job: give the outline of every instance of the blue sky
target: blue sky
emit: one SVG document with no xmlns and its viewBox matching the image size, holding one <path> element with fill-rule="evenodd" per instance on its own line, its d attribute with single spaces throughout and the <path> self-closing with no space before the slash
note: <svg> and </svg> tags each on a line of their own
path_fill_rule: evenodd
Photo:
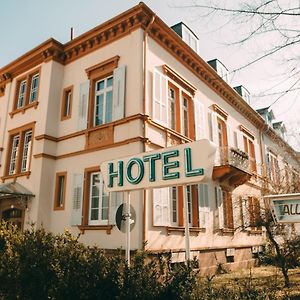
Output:
<svg viewBox="0 0 300 300">
<path fill-rule="evenodd" d="M 49 38 L 52 37 L 63 43 L 67 42 L 70 37 L 70 28 L 74 26 L 75 37 L 96 26 L 139 3 L 139 1 L 131 0 L 112 0 L 108 1 L 98 0 L 28 0 L 24 1 L 14 0 L 0 0 L 1 5 L 0 14 L 2 29 L 0 41 L 0 68 L 4 66 Z M 170 26 L 180 21 L 184 21 L 198 36 L 200 40 L 199 47 L 200 56 L 206 61 L 217 57 L 231 70 L 244 64 L 253 54 L 251 49 L 233 48 L 219 42 L 230 39 L 233 35 L 239 34 L 229 26 L 225 37 L 223 32 L 221 37 L 219 32 L 211 32 L 211 24 L 206 20 L 199 18 L 195 10 L 189 10 L 177 7 L 187 2 L 176 0 L 145 0 L 144 2 L 162 19 Z M 272 77 L 275 68 L 273 60 L 266 60 L 242 71 L 235 75 L 231 83 L 232 86 L 243 84 L 252 94 L 276 83 L 276 78 Z M 279 101 L 273 108 L 278 119 L 290 122 L 300 122 L 296 112 L 300 110 L 300 101 L 295 100 L 298 94 Z M 267 105 L 267 99 L 259 100 L 259 107 Z M 263 47 L 263 45 L 255 45 L 255 47 Z"/>
</svg>

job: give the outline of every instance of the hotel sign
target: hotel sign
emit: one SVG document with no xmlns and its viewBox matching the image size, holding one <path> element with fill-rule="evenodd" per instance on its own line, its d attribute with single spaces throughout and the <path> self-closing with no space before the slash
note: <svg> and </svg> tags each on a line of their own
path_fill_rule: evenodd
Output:
<svg viewBox="0 0 300 300">
<path fill-rule="evenodd" d="M 275 195 L 267 196 L 264 198 L 269 198 L 274 218 L 278 223 L 300 223 L 300 194 L 286 194 L 284 195 Z"/>
<path fill-rule="evenodd" d="M 100 168 L 103 176 L 105 187 L 108 192 L 119 191 L 127 191 L 141 189 L 197 183 L 211 178 L 213 169 L 214 157 L 216 149 L 215 145 L 206 139 L 180 145 L 174 147 L 164 148 L 154 151 L 141 153 L 133 156 L 118 159 L 101 163 Z"/>
</svg>

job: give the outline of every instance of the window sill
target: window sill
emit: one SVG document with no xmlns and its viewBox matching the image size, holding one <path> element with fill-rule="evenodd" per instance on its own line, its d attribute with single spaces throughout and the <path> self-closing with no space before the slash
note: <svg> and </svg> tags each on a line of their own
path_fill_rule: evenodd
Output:
<svg viewBox="0 0 300 300">
<path fill-rule="evenodd" d="M 168 226 L 166 227 L 167 231 L 168 235 L 169 235 L 173 232 L 182 232 L 184 236 L 185 230 L 185 228 L 184 227 L 172 226 Z M 196 233 L 198 236 L 200 232 L 206 232 L 206 229 L 205 228 L 195 227 L 189 227 L 190 234 L 191 233 Z"/>
<path fill-rule="evenodd" d="M 20 113 L 24 114 L 26 110 L 31 108 L 34 107 L 36 109 L 39 103 L 38 101 L 35 101 L 31 103 L 26 105 L 26 106 L 19 108 L 14 110 L 9 113 L 9 114 L 12 119 L 14 115 Z"/>
<path fill-rule="evenodd" d="M 233 236 L 235 231 L 234 229 L 226 228 L 222 228 L 224 229 L 220 229 L 214 230 L 215 233 L 219 233 L 220 235 L 227 236 Z"/>
<path fill-rule="evenodd" d="M 264 232 L 262 230 L 258 230 L 257 228 L 257 230 L 253 229 L 251 230 L 247 230 L 248 235 L 260 235 Z"/>
<path fill-rule="evenodd" d="M 82 234 L 84 234 L 86 230 L 106 230 L 107 235 L 108 234 L 111 234 L 111 231 L 113 227 L 113 225 L 79 225 L 78 227 Z"/>
<path fill-rule="evenodd" d="M 18 177 L 26 176 L 28 179 L 31 173 L 31 171 L 27 171 L 27 172 L 20 173 L 11 175 L 7 175 L 2 177 L 1 178 L 3 182 L 7 179 L 16 179 Z"/>
</svg>

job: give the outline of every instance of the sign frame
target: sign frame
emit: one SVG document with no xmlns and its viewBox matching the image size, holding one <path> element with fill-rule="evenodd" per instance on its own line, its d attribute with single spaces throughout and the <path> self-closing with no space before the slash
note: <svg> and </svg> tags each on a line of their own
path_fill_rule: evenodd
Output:
<svg viewBox="0 0 300 300">
<path fill-rule="evenodd" d="M 264 196 L 264 199 L 268 200 L 270 208 L 273 218 L 276 223 L 289 224 L 293 224 L 300 223 L 300 193 L 295 193 L 293 194 L 288 194 L 270 195 Z M 297 205 L 294 208 L 293 205 Z M 299 203 L 299 207 L 298 209 L 298 205 Z"/>
</svg>

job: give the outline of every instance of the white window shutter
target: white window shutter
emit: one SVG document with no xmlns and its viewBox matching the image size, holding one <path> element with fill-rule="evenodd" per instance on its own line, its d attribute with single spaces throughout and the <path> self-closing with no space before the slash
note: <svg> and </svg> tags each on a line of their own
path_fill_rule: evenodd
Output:
<svg viewBox="0 0 300 300">
<path fill-rule="evenodd" d="M 218 215 L 219 223 L 218 221 L 219 229 L 225 228 L 224 227 L 224 216 L 223 199 L 223 195 L 222 190 L 220 186 L 217 186 L 216 189 L 216 194 L 217 202 L 216 200 L 217 205 Z"/>
<path fill-rule="evenodd" d="M 153 225 L 156 226 L 169 226 L 170 222 L 170 216 L 169 197 L 169 187 L 165 188 L 153 189 Z"/>
<path fill-rule="evenodd" d="M 82 219 L 82 209 L 83 189 L 83 175 L 81 174 L 73 174 L 73 178 L 72 197 L 72 204 L 71 221 L 71 225 L 81 225 Z"/>
<path fill-rule="evenodd" d="M 230 123 L 228 123 L 226 124 L 227 130 L 227 134 L 228 146 L 230 147 L 234 147 L 234 140 L 232 127 Z"/>
<path fill-rule="evenodd" d="M 159 123 L 164 126 L 168 126 L 168 81 L 166 77 L 161 73 L 156 70 L 154 70 L 153 77 L 153 106 L 152 108 L 153 120 Z"/>
<path fill-rule="evenodd" d="M 198 187 L 198 194 L 199 212 L 199 216 L 200 228 L 207 228 L 209 223 L 209 209 L 208 188 L 208 184 L 199 184 Z"/>
<path fill-rule="evenodd" d="M 86 81 L 80 84 L 79 108 L 78 115 L 78 121 L 77 128 L 79 131 L 87 128 L 87 120 L 88 110 L 89 90 L 90 81 Z"/>
<path fill-rule="evenodd" d="M 116 120 L 121 119 L 125 117 L 125 100 L 126 80 L 126 66 L 121 66 L 115 69 L 114 68 L 113 77 L 113 112 L 112 121 Z"/>
<path fill-rule="evenodd" d="M 239 131 L 237 131 L 237 132 L 238 148 L 243 151 L 245 151 L 244 146 L 243 134 Z"/>
<path fill-rule="evenodd" d="M 199 100 L 195 99 L 194 102 L 194 109 L 196 128 L 196 140 L 206 138 L 206 126 L 205 117 L 204 106 Z"/>
<path fill-rule="evenodd" d="M 109 224 L 111 225 L 115 225 L 116 223 L 116 214 L 117 210 L 122 203 L 123 203 L 124 193 L 122 192 L 111 192 L 109 198 Z"/>
<path fill-rule="evenodd" d="M 211 116 L 212 128 L 212 141 L 218 146 L 219 146 L 219 142 L 218 129 L 217 114 L 214 112 L 213 111 Z"/>
<path fill-rule="evenodd" d="M 262 175 L 262 165 L 261 154 L 260 147 L 258 143 L 254 143 L 255 155 L 256 162 L 257 168 L 257 173 L 261 175 Z"/>
</svg>

